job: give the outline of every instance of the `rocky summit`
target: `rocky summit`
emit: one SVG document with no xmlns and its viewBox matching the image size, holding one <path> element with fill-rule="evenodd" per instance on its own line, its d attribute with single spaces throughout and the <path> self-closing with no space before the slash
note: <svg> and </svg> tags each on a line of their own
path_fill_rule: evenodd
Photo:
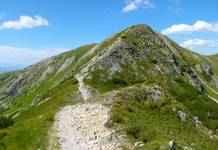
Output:
<svg viewBox="0 0 218 150">
<path fill-rule="evenodd" d="M 0 74 L 0 149 L 19 150 L 41 150 L 46 149 L 53 150 L 57 149 L 66 150 L 98 150 L 102 149 L 109 150 L 119 149 L 172 150 L 216 150 L 218 146 L 218 55 L 203 56 L 188 50 L 146 25 L 137 25 L 126 29 L 112 36 L 98 44 L 85 45 L 76 49 L 44 60 L 22 70 Z"/>
</svg>

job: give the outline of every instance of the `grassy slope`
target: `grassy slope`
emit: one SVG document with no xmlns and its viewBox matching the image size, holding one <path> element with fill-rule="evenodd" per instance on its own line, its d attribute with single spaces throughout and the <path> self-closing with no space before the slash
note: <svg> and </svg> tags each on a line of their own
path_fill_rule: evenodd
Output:
<svg viewBox="0 0 218 150">
<path fill-rule="evenodd" d="M 69 104 L 73 104 L 80 101 L 80 97 L 76 95 L 77 91 L 77 84 L 70 74 L 68 78 L 63 82 L 56 87 L 52 88 L 49 91 L 48 89 L 53 86 L 56 81 L 61 81 L 65 75 L 67 75 L 72 69 L 74 65 L 89 49 L 93 47 L 93 45 L 88 45 L 90 46 L 85 46 L 64 54 L 67 57 L 74 55 L 76 56 L 76 61 L 62 73 L 45 81 L 38 87 L 27 95 L 20 97 L 16 100 L 16 103 L 11 109 L 4 112 L 5 114 L 15 110 L 23 108 L 28 107 L 36 95 L 41 94 L 42 100 L 49 98 L 51 99 L 40 105 L 23 112 L 20 116 L 16 118 L 14 125 L 6 129 L 0 130 L 0 134 L 4 133 L 8 134 L 0 140 L 0 148 L 5 149 L 25 149 L 29 150 L 36 149 L 40 148 L 42 150 L 47 148 L 48 144 L 47 134 L 53 123 L 54 119 L 54 115 L 59 109 L 65 105 Z"/>
<path fill-rule="evenodd" d="M 192 86 L 181 81 L 177 81 L 180 83 L 173 83 L 170 79 L 159 83 L 160 86 L 164 85 L 163 91 L 166 96 L 164 99 L 160 100 L 156 103 L 153 102 L 149 96 L 146 100 L 142 98 L 144 93 L 143 90 L 129 97 L 125 94 L 128 92 L 123 92 L 120 97 L 114 101 L 112 109 L 111 119 L 112 125 L 120 124 L 123 130 L 127 132 L 130 142 L 142 141 L 146 143 L 144 147 L 150 150 L 161 148 L 164 144 L 166 146 L 170 140 L 175 140 L 180 145 L 191 147 L 201 150 L 209 150 L 216 149 L 218 145 L 217 141 L 211 139 L 206 135 L 200 131 L 191 123 L 190 116 L 199 116 L 199 118 L 202 122 L 202 124 L 206 126 L 212 130 L 216 130 L 218 126 L 218 111 L 217 106 L 214 102 L 209 100 L 206 96 L 201 96 L 198 91 Z M 184 122 L 180 121 L 179 117 L 177 112 L 173 111 L 173 108 L 184 111 L 187 116 L 187 120 Z M 211 121 L 207 117 L 207 113 L 209 109 L 212 113 L 213 118 Z M 157 81 L 149 81 L 153 84 Z M 148 85 L 147 83 L 144 84 Z"/>
<path fill-rule="evenodd" d="M 198 116 L 204 126 L 215 132 L 218 127 L 218 105 L 207 97 L 202 95 L 198 90 L 190 85 L 187 77 L 178 78 L 176 82 L 172 81 L 172 78 L 166 77 L 159 75 L 153 78 L 147 74 L 147 81 L 140 81 L 141 83 L 145 82 L 147 85 L 152 84 L 156 84 L 164 88 L 164 92 L 168 97 L 166 105 L 159 104 L 159 107 L 153 105 L 151 100 L 146 102 L 140 99 L 135 98 L 134 96 L 129 99 L 127 99 L 125 94 L 124 96 L 114 102 L 111 119 L 112 123 L 117 124 L 115 123 L 121 124 L 123 128 L 128 134 L 131 142 L 141 140 L 146 143 L 145 148 L 154 149 L 162 145 L 166 145 L 170 140 L 175 139 L 180 145 L 206 150 L 215 149 L 218 145 L 216 141 L 211 140 L 208 136 L 201 132 L 192 124 L 190 119 L 184 123 L 179 120 L 177 112 L 173 112 L 172 108 L 182 109 L 191 117 Z M 130 82 L 133 77 L 129 71 L 127 66 L 123 66 L 124 71 L 119 74 L 116 74 L 112 80 L 106 81 L 100 81 L 99 79 L 102 74 L 107 72 L 105 71 L 101 71 L 96 70 L 92 75 L 92 79 L 86 80 L 86 83 L 96 88 L 103 93 L 114 89 L 118 90 L 128 86 L 136 84 L 138 82 Z M 211 64 L 205 57 L 184 49 L 175 43 L 172 44 L 182 54 L 182 59 L 186 61 L 194 69 L 196 64 L 206 63 Z M 146 68 L 148 70 L 154 66 L 151 58 L 149 56 L 149 63 L 143 64 Z M 126 35 L 126 40 L 135 42 L 136 38 Z M 207 115 L 210 110 L 212 113 L 212 118 L 210 121 Z M 142 25 L 135 28 L 141 29 Z M 211 68 L 215 69 L 214 64 Z M 209 96 L 213 94 L 208 92 Z M 196 144 L 193 147 L 192 143 Z"/>
<path fill-rule="evenodd" d="M 139 101 L 135 99 L 129 99 L 128 102 L 125 98 L 125 100 L 116 101 L 113 106 L 112 115 L 112 120 L 116 123 L 120 123 L 125 131 L 126 131 L 131 142 L 142 141 L 146 144 L 144 147 L 150 150 L 157 149 L 164 145 L 167 145 L 169 141 L 174 140 L 179 144 L 185 146 L 192 147 L 199 150 L 211 150 L 216 149 L 218 145 L 217 142 L 210 139 L 194 127 L 190 122 L 191 121 L 181 122 L 178 118 L 178 114 L 172 111 L 172 107 L 180 104 L 174 104 L 169 102 L 166 106 L 158 107 L 150 106 L 143 101 Z"/>
<path fill-rule="evenodd" d="M 156 149 L 162 145 L 166 145 L 170 140 L 175 139 L 177 143 L 198 149 L 207 150 L 217 149 L 218 145 L 218 142 L 210 139 L 204 134 L 195 128 L 190 121 L 181 122 L 178 117 L 178 113 L 172 111 L 172 108 L 183 109 L 187 114 L 192 116 L 202 114 L 199 116 L 204 125 L 213 130 L 217 128 L 218 112 L 217 105 L 206 97 L 201 96 L 196 89 L 179 81 L 179 83 L 174 83 L 168 82 L 167 77 L 158 76 L 153 79 L 152 76 L 146 83 L 147 85 L 152 84 L 157 84 L 164 88 L 163 91 L 167 98 L 154 105 L 149 97 L 146 101 L 141 98 L 143 92 L 138 98 L 137 96 L 127 97 L 121 94 L 120 98 L 114 101 L 112 111 L 111 118 L 112 124 L 119 123 L 128 134 L 129 140 L 133 142 L 141 140 L 146 143 L 144 148 L 151 149 Z M 61 81 L 65 75 L 71 77 L 71 71 L 75 64 L 72 64 L 66 71 L 46 81 L 39 87 L 35 91 L 31 92 L 28 96 L 21 98 L 16 103 L 13 111 L 21 106 L 26 107 L 26 104 L 30 104 L 33 98 L 39 93 L 43 93 L 43 99 L 50 97 L 51 99 L 41 105 L 24 112 L 16 119 L 14 125 L 6 129 L 0 131 L 0 134 L 6 132 L 7 136 L 0 140 L 0 145 L 9 149 L 44 149 L 48 146 L 47 133 L 49 129 L 50 129 L 54 119 L 54 114 L 63 106 L 67 104 L 72 104 L 80 101 L 80 98 L 76 96 L 77 84 L 73 78 L 67 78 L 65 82 L 54 88 L 49 91 L 46 90 L 57 81 Z M 105 84 L 99 83 L 99 74 L 97 74 L 93 81 L 87 81 L 95 87 L 103 90 L 99 92 L 106 92 L 115 89 L 125 87 L 133 83 L 124 83 L 120 78 Z M 192 66 L 203 61 L 211 64 L 208 59 L 182 49 L 177 45 L 173 45 L 180 50 L 186 60 Z M 100 50 L 110 46 L 117 38 L 120 34 L 120 33 L 102 45 Z M 91 47 L 75 51 L 76 61 Z M 213 121 L 210 122 L 206 117 L 208 110 L 213 110 Z M 89 60 L 85 60 L 81 62 L 82 65 L 86 64 Z M 124 77 L 131 78 L 126 73 Z M 68 55 L 73 55 L 70 51 Z M 211 66 L 216 70 L 214 65 Z M 119 77 L 123 77 L 122 73 Z M 171 84 L 177 84 L 175 86 Z"/>
<path fill-rule="evenodd" d="M 178 117 L 178 113 L 172 111 L 172 108 L 176 108 L 185 111 L 187 115 L 192 116 L 198 116 L 202 123 L 204 125 L 208 128 L 216 133 L 218 128 L 218 106 L 215 102 L 211 100 L 206 96 L 201 95 L 198 90 L 190 85 L 185 77 L 175 82 L 170 79 L 166 82 L 168 77 L 165 78 L 161 77 L 156 77 L 152 81 L 152 76 L 149 81 L 145 81 L 148 83 L 157 84 L 164 88 L 164 94 L 166 94 L 168 98 L 164 100 L 166 100 L 165 104 L 153 104 L 151 99 L 144 100 L 140 98 L 144 95 L 142 93 L 139 99 L 136 95 L 129 98 L 125 94 L 120 98 L 114 102 L 112 112 L 111 119 L 112 125 L 120 124 L 125 131 L 126 131 L 131 142 L 142 141 L 146 143 L 144 148 L 151 149 L 159 149 L 162 145 L 167 145 L 170 140 L 175 139 L 179 145 L 191 147 L 197 149 L 204 150 L 208 150 L 217 149 L 218 145 L 217 141 L 211 139 L 206 135 L 200 131 L 192 124 L 190 118 L 185 122 L 181 122 Z M 176 44 L 172 43 L 174 47 L 180 51 L 184 59 L 188 64 L 194 68 L 196 64 L 207 63 L 212 66 L 212 68 L 217 75 L 216 65 L 211 63 L 206 57 L 197 54 L 182 48 Z M 208 111 L 212 111 L 212 118 L 213 119 L 209 120 L 207 115 Z M 216 93 L 209 93 L 207 94 L 212 95 Z"/>
<path fill-rule="evenodd" d="M 204 56 L 202 56 L 196 53 L 190 51 L 181 47 L 174 42 L 172 42 L 173 46 L 178 50 L 179 50 L 183 57 L 190 66 L 192 66 L 192 68 L 195 68 L 195 65 L 198 64 L 206 63 L 210 65 L 212 69 L 215 73 L 217 76 L 218 74 L 218 55 Z M 206 89 L 208 94 L 216 99 L 218 99 L 218 94 L 214 92 L 209 88 L 211 88 L 217 92 L 218 92 L 218 89 L 214 87 L 213 87 L 208 83 L 211 79 L 212 78 L 208 78 L 208 76 L 203 73 L 201 74 L 199 74 L 199 76 L 203 81 L 203 82 L 207 83 L 206 85 Z"/>
<path fill-rule="evenodd" d="M 209 57 L 210 63 L 211 64 L 215 67 L 214 68 L 217 75 L 218 74 L 218 54 L 214 55 L 207 56 L 208 59 Z M 211 62 L 211 61 L 212 61 L 213 62 Z"/>
<path fill-rule="evenodd" d="M 202 150 L 209 150 L 216 149 L 218 145 L 217 141 L 211 139 L 206 135 L 197 129 L 191 122 L 188 116 L 198 116 L 202 123 L 204 125 L 215 132 L 218 127 L 218 105 L 206 96 L 202 96 L 198 90 L 190 85 L 186 77 L 179 79 L 176 83 L 167 77 L 159 76 L 154 77 L 147 75 L 148 80 L 144 81 L 140 81 L 148 85 L 151 84 L 156 84 L 164 88 L 164 92 L 167 96 L 166 103 L 154 104 L 151 99 L 145 100 L 141 99 L 144 93 L 141 93 L 140 98 L 134 95 L 128 99 L 127 92 L 124 94 L 113 103 L 111 118 L 112 125 L 120 124 L 123 130 L 127 131 L 130 142 L 143 141 L 146 143 L 144 148 L 151 149 L 157 149 L 164 145 L 167 145 L 170 140 L 174 139 L 180 145 L 186 146 Z M 102 93 L 116 89 L 119 90 L 130 85 L 133 85 L 137 83 L 130 83 L 130 81 L 133 77 L 126 66 L 123 66 L 124 71 L 120 74 L 117 74 L 112 80 L 105 82 L 99 80 L 101 74 L 107 71 L 101 71 L 96 70 L 92 76 L 92 80 L 86 80 L 86 83 L 98 89 Z M 197 54 L 186 50 L 174 43 L 173 46 L 180 51 L 184 59 L 190 66 L 194 68 L 196 64 L 205 63 L 205 62 L 211 65 L 215 71 L 216 67 L 208 61 L 206 57 Z M 186 123 L 179 120 L 178 113 L 172 111 L 172 108 L 182 109 L 188 115 Z M 153 67 L 151 58 L 149 64 L 143 64 L 148 70 Z M 207 116 L 208 111 L 212 111 L 212 118 L 210 121 Z M 134 41 L 137 39 L 126 36 L 130 41 Z M 140 30 L 142 26 L 138 26 Z"/>
</svg>

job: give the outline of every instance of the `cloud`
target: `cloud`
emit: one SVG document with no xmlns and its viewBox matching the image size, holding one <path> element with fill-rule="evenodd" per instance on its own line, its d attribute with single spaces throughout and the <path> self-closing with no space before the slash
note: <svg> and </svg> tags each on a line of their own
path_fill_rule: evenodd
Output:
<svg viewBox="0 0 218 150">
<path fill-rule="evenodd" d="M 126 5 L 123 9 L 122 12 L 126 13 L 129 12 L 139 9 L 141 7 L 145 8 L 146 9 L 153 8 L 154 6 L 152 2 L 149 1 L 151 0 L 128 0 L 130 1 L 125 1 Z"/>
<path fill-rule="evenodd" d="M 215 48 L 217 47 L 218 49 L 218 40 L 211 40 L 195 39 L 191 39 L 186 41 L 185 41 L 180 44 L 182 46 L 188 48 L 198 48 L 202 47 L 200 48 L 205 47 Z"/>
<path fill-rule="evenodd" d="M 44 59 L 61 53 L 65 51 L 67 51 L 68 50 L 64 48 L 56 49 L 51 50 L 51 49 L 36 50 L 25 48 L 19 48 L 7 46 L 1 46 L 0 44 L 0 68 L 12 68 L 21 67 L 19 66 L 25 67 L 38 62 Z"/>
<path fill-rule="evenodd" d="M 43 26 L 48 26 L 49 24 L 48 20 L 38 15 L 37 15 L 33 17 L 29 16 L 19 16 L 21 17 L 17 20 L 13 21 L 9 21 L 3 22 L 0 26 L 0 30 L 7 29 L 15 29 L 17 30 L 27 28 L 33 28 Z"/>
<path fill-rule="evenodd" d="M 169 34 L 167 35 L 174 34 L 187 33 L 201 31 L 214 32 L 218 32 L 218 23 L 209 23 L 205 21 L 198 21 L 192 25 L 184 24 L 179 24 L 173 25 L 170 27 L 163 30 L 162 31 L 163 34 Z"/>
</svg>

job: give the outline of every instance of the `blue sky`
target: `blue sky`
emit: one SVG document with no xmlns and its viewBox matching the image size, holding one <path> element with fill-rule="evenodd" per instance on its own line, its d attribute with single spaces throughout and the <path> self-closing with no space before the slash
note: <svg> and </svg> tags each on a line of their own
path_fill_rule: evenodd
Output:
<svg viewBox="0 0 218 150">
<path fill-rule="evenodd" d="M 203 54 L 209 54 L 218 53 L 218 21 L 217 12 L 218 0 L 159 0 L 55 0 L 21 0 L 17 1 L 1 0 L 0 3 L 0 71 L 5 71 L 20 68 L 29 65 L 47 57 L 72 49 L 85 44 L 100 42 L 109 36 L 123 29 L 136 24 L 148 24 L 154 29 L 165 34 L 183 46 Z"/>
</svg>

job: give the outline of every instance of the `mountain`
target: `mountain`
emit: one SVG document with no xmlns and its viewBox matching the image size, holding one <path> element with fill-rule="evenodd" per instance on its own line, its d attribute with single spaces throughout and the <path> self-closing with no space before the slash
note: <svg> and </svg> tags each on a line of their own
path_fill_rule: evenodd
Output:
<svg viewBox="0 0 218 150">
<path fill-rule="evenodd" d="M 192 149 L 213 150 L 218 148 L 218 59 L 217 55 L 203 56 L 183 48 L 168 38 L 155 31 L 146 25 L 136 25 L 122 31 L 110 37 L 101 43 L 83 46 L 79 48 L 42 61 L 23 70 L 0 74 L 0 95 L 1 117 L 0 145 L 2 149 L 68 149 L 74 147 L 74 149 L 100 149 L 129 149 L 134 148 L 149 149 Z"/>
</svg>

